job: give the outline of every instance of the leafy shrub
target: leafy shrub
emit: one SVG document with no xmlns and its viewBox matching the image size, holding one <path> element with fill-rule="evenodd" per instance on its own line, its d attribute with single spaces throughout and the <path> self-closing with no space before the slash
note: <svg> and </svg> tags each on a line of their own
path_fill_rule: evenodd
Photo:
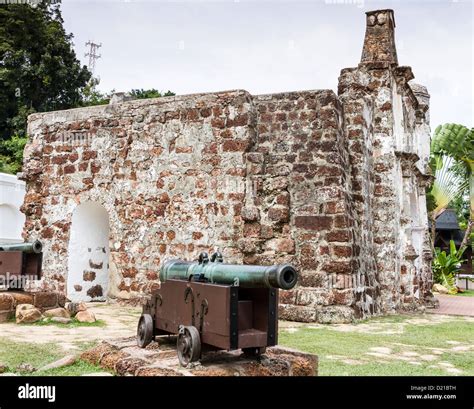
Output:
<svg viewBox="0 0 474 409">
<path fill-rule="evenodd" d="M 455 283 L 455 275 L 459 272 L 461 265 L 465 260 L 461 258 L 466 248 L 461 248 L 457 251 L 454 241 L 450 240 L 450 251 L 448 255 L 445 251 L 441 251 L 439 247 L 435 249 L 435 256 L 432 267 L 434 280 L 435 282 L 440 284 L 447 288 L 450 294 L 457 294 L 457 289 Z"/>
<path fill-rule="evenodd" d="M 21 170 L 22 163 L 23 159 L 23 151 L 27 141 L 27 136 L 23 137 L 18 135 L 14 135 L 11 139 L 0 141 L 0 172 L 5 173 L 15 174 Z"/>
</svg>

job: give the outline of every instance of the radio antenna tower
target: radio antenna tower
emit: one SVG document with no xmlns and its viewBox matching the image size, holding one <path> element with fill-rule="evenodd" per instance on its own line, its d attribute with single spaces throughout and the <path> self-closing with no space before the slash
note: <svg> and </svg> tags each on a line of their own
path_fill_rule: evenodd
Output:
<svg viewBox="0 0 474 409">
<path fill-rule="evenodd" d="M 97 54 L 97 50 L 103 45 L 101 43 L 99 44 L 93 42 L 89 40 L 86 44 L 89 48 L 89 52 L 85 53 L 85 57 L 89 57 L 89 61 L 88 66 L 89 70 L 94 74 L 96 61 L 97 59 L 101 58 L 101 54 Z"/>
</svg>

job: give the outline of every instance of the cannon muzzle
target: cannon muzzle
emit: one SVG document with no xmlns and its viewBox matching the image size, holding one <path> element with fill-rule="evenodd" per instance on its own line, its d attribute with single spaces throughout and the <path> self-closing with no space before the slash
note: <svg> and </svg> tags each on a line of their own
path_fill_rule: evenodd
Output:
<svg viewBox="0 0 474 409">
<path fill-rule="evenodd" d="M 197 281 L 204 281 L 216 284 L 234 285 L 246 288 L 277 288 L 288 290 L 295 286 L 298 278 L 298 274 L 295 268 L 289 264 L 285 264 L 269 266 L 225 264 L 221 262 L 212 262 L 207 260 L 197 262 L 192 262 L 180 260 L 171 260 L 164 263 L 160 271 L 160 279 L 163 283 L 168 279 L 192 280 Z"/>
<path fill-rule="evenodd" d="M 27 243 L 29 242 L 23 243 L 0 243 L 0 251 L 21 251 L 27 253 L 34 253 L 38 254 L 42 252 L 42 243 L 38 240 L 33 241 L 35 242 Z"/>
</svg>

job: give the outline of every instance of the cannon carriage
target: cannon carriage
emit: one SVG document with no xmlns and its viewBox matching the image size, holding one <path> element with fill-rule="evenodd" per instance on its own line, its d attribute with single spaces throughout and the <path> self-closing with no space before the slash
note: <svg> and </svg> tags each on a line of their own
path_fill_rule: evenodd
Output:
<svg viewBox="0 0 474 409">
<path fill-rule="evenodd" d="M 43 246 L 40 241 L 36 240 L 32 242 L 20 243 L 0 243 L 0 282 L 9 289 L 22 289 L 24 280 L 29 279 L 40 279 L 42 271 Z"/>
<path fill-rule="evenodd" d="M 246 355 L 257 356 L 265 352 L 266 347 L 276 345 L 278 340 L 278 294 L 280 289 L 289 290 L 296 285 L 298 275 L 296 270 L 289 264 L 269 266 L 241 265 L 224 264 L 220 253 L 214 253 L 210 259 L 206 253 L 202 253 L 197 262 L 173 260 L 164 263 L 160 271 L 161 288 L 154 291 L 144 307 L 137 329 L 137 342 L 140 347 L 146 347 L 156 336 L 167 335 L 177 335 L 177 353 L 181 365 L 186 366 L 191 362 L 199 360 L 203 351 L 216 349 L 229 350 L 241 349 Z"/>
</svg>

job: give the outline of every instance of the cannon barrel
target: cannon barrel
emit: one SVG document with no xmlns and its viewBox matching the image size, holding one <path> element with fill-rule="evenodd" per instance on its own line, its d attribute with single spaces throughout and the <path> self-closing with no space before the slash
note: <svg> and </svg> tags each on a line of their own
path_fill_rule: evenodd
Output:
<svg viewBox="0 0 474 409">
<path fill-rule="evenodd" d="M 0 251 L 21 251 L 27 253 L 37 253 L 37 254 L 42 252 L 42 243 L 38 240 L 33 241 L 35 242 L 28 243 L 30 242 L 22 243 L 0 243 Z"/>
<path fill-rule="evenodd" d="M 168 279 L 180 279 L 182 280 L 203 279 L 211 283 L 217 284 L 234 285 L 246 288 L 259 288 L 263 287 L 272 288 L 278 288 L 286 290 L 293 288 L 296 284 L 298 277 L 296 269 L 289 264 L 285 264 L 269 266 L 224 264 L 220 262 L 209 262 L 203 263 L 178 260 L 171 260 L 164 263 L 160 271 L 160 279 L 163 283 Z"/>
</svg>

